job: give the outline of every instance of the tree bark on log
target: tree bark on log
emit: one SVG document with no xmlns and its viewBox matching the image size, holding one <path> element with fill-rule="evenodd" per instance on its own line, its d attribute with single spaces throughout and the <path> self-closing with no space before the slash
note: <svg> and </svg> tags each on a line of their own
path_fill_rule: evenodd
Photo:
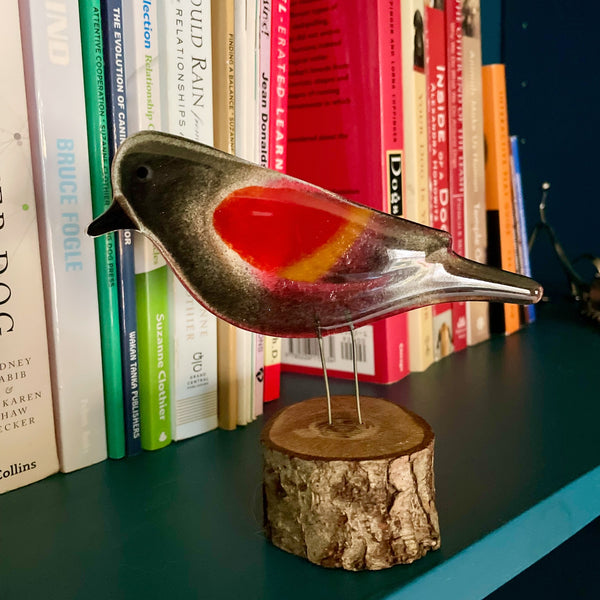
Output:
<svg viewBox="0 0 600 600">
<path fill-rule="evenodd" d="M 434 435 L 429 425 L 420 417 L 387 400 L 365 397 L 361 398 L 363 425 L 358 423 L 354 396 L 335 396 L 333 400 L 333 423 L 329 426 L 325 398 L 314 398 L 288 407 L 273 417 L 263 430 L 265 533 L 277 547 L 326 567 L 339 567 L 349 570 L 378 570 L 402 563 L 410 563 L 440 546 L 439 522 L 435 504 L 433 464 Z"/>
</svg>

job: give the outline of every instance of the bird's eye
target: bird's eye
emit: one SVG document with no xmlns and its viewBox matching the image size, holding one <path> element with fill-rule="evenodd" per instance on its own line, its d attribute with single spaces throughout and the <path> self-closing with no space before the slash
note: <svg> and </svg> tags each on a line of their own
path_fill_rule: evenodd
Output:
<svg viewBox="0 0 600 600">
<path fill-rule="evenodd" d="M 136 170 L 136 175 L 139 180 L 143 182 L 149 181 L 152 177 L 152 173 L 151 169 L 147 166 L 145 165 L 140 165 Z"/>
</svg>

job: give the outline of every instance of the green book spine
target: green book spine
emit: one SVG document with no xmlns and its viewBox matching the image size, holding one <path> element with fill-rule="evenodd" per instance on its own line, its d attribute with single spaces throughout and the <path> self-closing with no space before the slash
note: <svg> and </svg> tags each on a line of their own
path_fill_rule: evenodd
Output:
<svg viewBox="0 0 600 600">
<path fill-rule="evenodd" d="M 104 71 L 100 0 L 79 0 L 86 109 L 93 216 L 98 216 L 109 206 L 112 198 L 104 81 Z M 125 435 L 121 351 L 118 309 L 118 291 L 116 275 L 116 261 L 114 233 L 95 238 L 98 295 L 100 311 L 100 324 L 108 456 L 115 459 L 125 457 Z"/>
<path fill-rule="evenodd" d="M 146 450 L 156 450 L 169 444 L 172 440 L 171 411 L 171 372 L 170 361 L 168 268 L 164 259 L 152 243 L 141 234 L 134 232 L 135 277 L 138 343 L 141 437 L 141 447 Z M 159 74 L 160 68 L 156 31 L 161 26 L 157 19 L 156 3 L 142 2 L 123 2 L 122 34 L 127 86 L 127 117 L 129 133 L 161 127 L 161 110 L 159 86 Z"/>
<path fill-rule="evenodd" d="M 163 447 L 171 442 L 171 421 L 169 404 L 170 396 L 170 377 L 168 299 L 168 275 L 166 266 L 160 266 L 156 269 L 135 273 L 138 332 L 139 376 L 141 422 L 141 445 L 146 450 L 155 450 Z M 157 250 L 153 249 L 158 259 L 162 259 Z"/>
</svg>

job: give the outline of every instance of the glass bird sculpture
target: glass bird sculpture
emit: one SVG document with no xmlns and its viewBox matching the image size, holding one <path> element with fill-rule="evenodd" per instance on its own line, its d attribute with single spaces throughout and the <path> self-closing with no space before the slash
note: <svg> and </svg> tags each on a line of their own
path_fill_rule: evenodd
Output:
<svg viewBox="0 0 600 600">
<path fill-rule="evenodd" d="M 88 234 L 95 236 L 117 229 L 133 229 L 143 233 L 155 244 L 191 295 L 215 315 L 239 327 L 262 334 L 281 337 L 316 337 L 346 330 L 417 307 L 450 301 L 483 300 L 527 304 L 539 301 L 543 288 L 531 279 L 461 258 L 452 251 L 450 234 L 361 206 L 326 190 L 278 172 L 265 169 L 210 147 L 165 133 L 145 131 L 129 137 L 121 146 L 112 164 L 113 202 L 109 209 L 89 225 Z"/>
</svg>

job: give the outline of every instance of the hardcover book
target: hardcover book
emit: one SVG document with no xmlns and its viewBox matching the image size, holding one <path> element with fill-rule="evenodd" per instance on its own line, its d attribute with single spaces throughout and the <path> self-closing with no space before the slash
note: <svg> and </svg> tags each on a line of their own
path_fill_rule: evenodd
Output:
<svg viewBox="0 0 600 600">
<path fill-rule="evenodd" d="M 167 425 L 162 417 L 167 415 L 171 384 L 169 307 L 168 300 L 168 268 L 162 256 L 152 243 L 141 233 L 133 232 L 135 274 L 139 377 L 139 394 L 141 406 L 141 445 L 145 448 L 162 447 L 161 438 Z M 156 4 L 141 0 L 123 4 L 123 41 L 125 61 L 128 130 L 129 134 L 148 129 L 161 129 L 161 115 L 157 32 L 160 26 L 158 22 Z"/>
<path fill-rule="evenodd" d="M 40 5 L 32 0 L 21 0 L 21 26 L 31 140 L 32 160 L 46 300 L 50 361 L 57 436 L 61 471 L 69 472 L 98 462 L 107 457 L 102 366 L 94 242 L 86 233 L 92 214 L 79 16 L 77 0 L 66 0 Z"/>
<path fill-rule="evenodd" d="M 425 66 L 428 102 L 429 182 L 431 227 L 450 232 L 451 211 L 450 204 L 448 139 L 448 75 L 446 51 L 446 27 L 444 10 L 427 5 L 425 9 Z M 454 338 L 452 308 L 452 304 L 439 304 L 432 307 L 433 319 L 433 337 L 434 357 L 436 361 L 454 352 Z"/>
<path fill-rule="evenodd" d="M 463 49 L 463 109 L 465 196 L 464 226 L 465 236 L 465 257 L 483 263 L 487 263 L 487 238 L 483 118 L 481 69 L 482 61 L 480 10 L 480 0 L 470 0 L 463 3 L 462 37 Z M 485 302 L 467 302 L 467 341 L 470 346 L 489 339 L 489 304 Z"/>
<path fill-rule="evenodd" d="M 402 113 L 400 4 L 382 1 L 366 4 L 355 1 L 343 2 L 323 1 L 318 3 L 319 19 L 313 17 L 314 2 L 298 1 L 291 4 L 291 24 L 287 167 L 288 173 L 331 190 L 352 200 L 395 215 L 404 215 L 403 192 L 403 124 Z M 357 330 L 360 344 L 364 344 L 365 360 L 357 361 L 362 380 L 383 383 L 397 381 L 409 372 L 407 315 L 401 314 Z M 335 376 L 352 378 L 352 361 L 343 360 L 349 334 L 343 334 L 329 344 L 339 349 L 334 361 L 328 361 L 328 371 Z M 284 369 L 312 373 L 320 372 L 300 355 L 293 357 L 288 353 L 291 343 L 284 343 Z"/>
<path fill-rule="evenodd" d="M 3 408 L 0 412 L 0 494 L 45 478 L 59 470 L 54 425 L 43 288 L 29 137 L 18 6 L 17 0 L 5 2 L 0 28 L 4 56 L 0 60 L 0 82 L 3 92 L 0 98 L 0 134 L 1 138 L 0 169 L 0 381 L 1 388 L 0 404 Z"/>
<path fill-rule="evenodd" d="M 133 245 L 133 230 L 121 230 L 116 233 L 117 283 L 119 290 L 119 317 L 120 321 L 124 408 L 126 435 L 126 452 L 131 455 L 138 453 L 141 448 L 141 412 L 140 407 L 137 321 L 135 279 L 135 261 Z M 128 135 L 127 112 L 127 96 L 124 49 L 123 44 L 123 13 L 121 0 L 101 0 L 103 43 L 109 148 L 109 154 L 111 162 L 117 149 Z"/>
<path fill-rule="evenodd" d="M 83 69 L 86 109 L 89 160 L 92 200 L 92 210 L 94 218 L 102 214 L 110 205 L 112 200 L 105 88 L 101 13 L 99 0 L 79 0 Z M 94 239 L 96 259 L 96 272 L 100 317 L 100 325 L 108 457 L 116 459 L 125 456 L 125 427 L 122 364 L 116 258 L 115 232 Z"/>
<path fill-rule="evenodd" d="M 463 0 L 445 0 L 446 30 L 446 49 L 448 92 L 447 96 L 448 124 L 448 161 L 450 214 L 450 231 L 452 235 L 453 250 L 461 256 L 465 256 L 465 232 L 464 227 L 465 195 L 463 104 L 463 70 L 462 15 Z M 467 347 L 467 329 L 466 302 L 455 302 L 451 304 L 452 316 L 452 327 L 454 351 L 461 351 Z"/>
<path fill-rule="evenodd" d="M 407 219 L 427 225 L 430 223 L 429 208 L 428 155 L 427 136 L 427 92 L 425 72 L 424 39 L 424 0 L 406 0 L 401 3 L 402 33 L 402 73 L 404 128 L 405 135 L 404 174 L 405 191 L 404 200 L 405 207 L 404 214 Z M 410 372 L 422 372 L 433 363 L 433 336 L 432 307 L 423 307 L 409 312 L 407 316 L 409 336 Z"/>
<path fill-rule="evenodd" d="M 213 144 L 213 115 L 211 9 L 209 2 L 167 0 L 159 5 L 159 49 L 161 72 L 161 105 L 163 109 L 163 130 L 209 145 Z M 171 411 L 174 439 L 183 439 L 217 427 L 217 331 L 216 318 L 194 300 L 169 270 L 170 287 L 171 349 L 172 364 Z M 172 439 L 170 433 L 164 443 Z"/>
<path fill-rule="evenodd" d="M 505 67 L 502 63 L 482 66 L 484 130 L 486 145 L 485 169 L 488 242 L 488 263 L 508 271 L 515 272 L 517 267 L 516 260 L 516 249 L 510 167 L 510 150 L 505 72 Z M 512 304 L 495 304 L 490 305 L 490 327 L 493 332 L 509 335 L 520 328 L 519 306 Z"/>
</svg>

